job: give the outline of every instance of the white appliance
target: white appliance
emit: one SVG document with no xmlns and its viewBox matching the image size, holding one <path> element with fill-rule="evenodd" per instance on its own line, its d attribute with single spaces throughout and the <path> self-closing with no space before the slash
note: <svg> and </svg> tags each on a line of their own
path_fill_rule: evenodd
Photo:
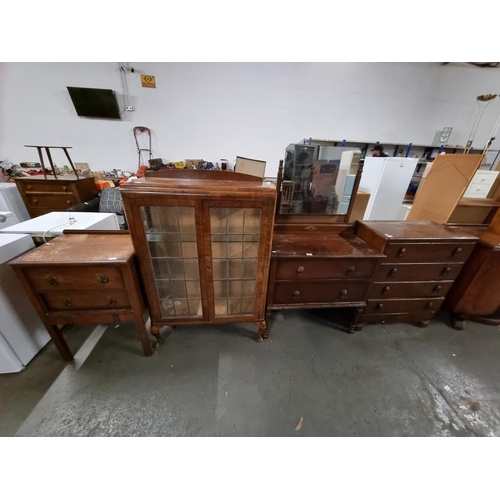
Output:
<svg viewBox="0 0 500 500">
<path fill-rule="evenodd" d="M 13 259 L 31 249 L 35 246 L 30 235 L 16 234 L 0 234 L 0 369 L 0 373 L 20 372 L 29 362 L 49 341 L 50 337 L 22 287 L 17 277 L 8 262 Z"/>
<path fill-rule="evenodd" d="M 65 229 L 81 230 L 85 229 L 98 230 L 119 230 L 120 228 L 116 214 L 112 213 L 86 212 L 52 212 L 0 230 L 0 233 L 14 233 L 29 234 L 33 236 L 54 235 L 61 235 Z M 74 217 L 74 223 L 70 224 L 70 217 Z"/>
<path fill-rule="evenodd" d="M 367 157 L 364 164 L 363 171 L 359 187 L 360 190 L 370 193 L 370 198 L 364 216 L 363 220 L 398 220 L 403 200 L 408 188 L 413 174 L 417 165 L 418 159 L 393 157 L 377 158 L 379 157 Z"/>
<path fill-rule="evenodd" d="M 8 183 L 0 183 L 0 211 L 6 211 L 14 213 L 19 221 L 22 222 L 30 219 L 30 217 L 23 200 L 15 183 L 6 182 Z"/>
<path fill-rule="evenodd" d="M 19 221 L 15 214 L 11 212 L 7 211 L 0 211 L 0 229 L 3 229 L 19 223 Z"/>
</svg>

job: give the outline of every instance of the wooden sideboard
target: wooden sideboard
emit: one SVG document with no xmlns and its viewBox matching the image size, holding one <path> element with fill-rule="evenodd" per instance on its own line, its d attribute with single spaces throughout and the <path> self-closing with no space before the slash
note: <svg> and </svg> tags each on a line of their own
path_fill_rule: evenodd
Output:
<svg viewBox="0 0 500 500">
<path fill-rule="evenodd" d="M 465 319 L 493 325 L 500 325 L 500 213 L 496 214 L 489 226 L 480 225 L 476 226 L 450 226 L 467 232 L 480 238 L 472 253 L 452 287 L 446 299 L 446 305 L 452 312 L 453 325 L 459 329 L 463 329 Z"/>
<path fill-rule="evenodd" d="M 90 178 L 67 180 L 57 180 L 32 177 L 30 178 L 16 178 L 15 181 L 21 195 L 29 213 L 32 218 L 52 212 L 57 211 L 65 211 L 72 206 L 88 201 L 97 197 L 97 191 L 94 179 Z"/>
<path fill-rule="evenodd" d="M 474 248 L 477 237 L 462 231 L 454 230 L 433 222 L 425 221 L 357 221 L 354 234 L 385 254 L 386 259 L 380 263 L 375 272 L 367 294 L 367 307 L 359 319 L 358 327 L 368 323 L 402 322 L 417 321 L 422 326 L 426 326 L 443 303 L 448 292 Z"/>
</svg>

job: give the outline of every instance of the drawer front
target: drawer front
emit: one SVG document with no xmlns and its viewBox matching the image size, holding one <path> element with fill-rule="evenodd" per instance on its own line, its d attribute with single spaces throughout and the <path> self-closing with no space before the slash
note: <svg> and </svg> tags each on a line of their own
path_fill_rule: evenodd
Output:
<svg viewBox="0 0 500 500">
<path fill-rule="evenodd" d="M 371 323 L 391 323 L 400 322 L 423 321 L 430 321 L 435 313 L 433 312 L 413 312 L 409 313 L 375 314 L 363 314 L 358 322 L 362 324 Z"/>
<path fill-rule="evenodd" d="M 351 278 L 358 279 L 370 279 L 372 276 L 377 263 L 377 259 L 280 259 L 277 264 L 276 275 L 276 280 L 302 280 L 343 278 L 347 279 Z"/>
<path fill-rule="evenodd" d="M 445 298 L 437 298 L 435 299 L 403 299 L 381 300 L 369 300 L 365 309 L 364 314 L 379 313 L 396 313 L 419 312 L 435 312 L 439 310 Z"/>
<path fill-rule="evenodd" d="M 38 181 L 35 180 L 31 182 L 22 182 L 18 184 L 24 189 L 25 193 L 33 193 L 44 192 L 48 193 L 59 192 L 63 192 L 72 193 L 72 187 L 71 183 L 63 181 L 58 180 L 57 183 L 49 183 L 42 181 L 44 180 Z"/>
<path fill-rule="evenodd" d="M 369 284 L 367 281 L 327 281 L 323 282 L 304 282 L 282 283 L 276 283 L 274 289 L 273 303 L 278 304 L 299 304 L 356 302 L 363 301 Z"/>
<path fill-rule="evenodd" d="M 45 208 L 66 209 L 79 203 L 73 194 L 61 194 L 57 193 L 37 194 L 29 194 L 29 192 L 26 196 L 31 207 L 38 208 Z"/>
<path fill-rule="evenodd" d="M 49 311 L 95 310 L 126 309 L 130 308 L 127 292 L 123 290 L 93 291 L 60 291 L 46 292 L 40 296 Z"/>
<path fill-rule="evenodd" d="M 124 289 L 125 287 L 120 268 L 115 266 L 80 266 L 79 268 L 46 266 L 47 267 L 25 268 L 23 271 L 28 280 L 35 291 L 82 290 L 94 290 L 98 292 L 102 290 L 113 289 Z"/>
<path fill-rule="evenodd" d="M 488 193 L 491 188 L 491 185 L 484 183 L 481 184 L 477 183 L 472 183 L 474 184 L 470 184 L 466 191 L 464 195 L 464 197 L 482 195 L 480 196 L 485 197 Z"/>
<path fill-rule="evenodd" d="M 465 262 L 472 251 L 474 247 L 475 243 L 408 243 L 389 243 L 386 248 L 387 262 L 395 263 L 400 262 Z"/>
<path fill-rule="evenodd" d="M 455 280 L 464 265 L 460 264 L 430 264 L 383 264 L 379 266 L 374 275 L 373 281 L 423 281 L 446 280 Z"/>
<path fill-rule="evenodd" d="M 471 184 L 485 184 L 491 186 L 495 181 L 498 175 L 498 171 L 478 171 L 476 173 L 472 179 Z"/>
<path fill-rule="evenodd" d="M 110 324 L 122 322 L 134 322 L 135 320 L 132 312 L 115 314 L 108 312 L 82 312 L 68 311 L 66 312 L 56 312 L 48 313 L 47 317 L 51 324 L 59 325 L 68 324 L 82 325 L 95 324 Z"/>
<path fill-rule="evenodd" d="M 444 298 L 454 281 L 434 281 L 432 282 L 396 282 L 372 283 L 368 292 L 368 298 L 371 299 L 410 298 L 435 298 L 433 297 Z"/>
</svg>

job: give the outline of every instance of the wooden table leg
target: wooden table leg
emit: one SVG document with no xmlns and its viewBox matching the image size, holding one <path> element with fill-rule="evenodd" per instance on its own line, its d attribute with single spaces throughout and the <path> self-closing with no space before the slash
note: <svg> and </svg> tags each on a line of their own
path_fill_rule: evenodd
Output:
<svg viewBox="0 0 500 500">
<path fill-rule="evenodd" d="M 364 311 L 365 307 L 357 307 L 356 310 L 355 316 L 352 322 L 351 323 L 349 333 L 351 334 L 357 331 L 361 331 L 364 325 L 360 325 L 359 322 Z"/>
<path fill-rule="evenodd" d="M 63 359 L 68 362 L 74 359 L 72 354 L 62 334 L 60 329 L 55 325 L 50 325 L 44 321 L 44 324 L 53 341 L 57 348 Z"/>
<path fill-rule="evenodd" d="M 146 327 L 144 323 L 143 317 L 140 313 L 139 315 L 134 313 L 136 320 L 135 322 L 138 330 L 145 356 L 151 356 L 153 353 L 150 342 L 148 333 Z"/>
<path fill-rule="evenodd" d="M 258 341 L 261 342 L 265 339 L 263 338 L 268 338 L 267 327 L 267 321 L 263 321 L 255 322 L 256 326 L 259 328 L 258 333 Z"/>
</svg>

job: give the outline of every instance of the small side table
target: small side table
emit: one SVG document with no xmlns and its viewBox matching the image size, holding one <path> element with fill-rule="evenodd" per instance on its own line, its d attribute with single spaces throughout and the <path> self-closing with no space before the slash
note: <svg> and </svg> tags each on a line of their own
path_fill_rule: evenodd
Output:
<svg viewBox="0 0 500 500">
<path fill-rule="evenodd" d="M 74 324 L 78 325 L 135 322 L 139 333 L 145 355 L 150 357 L 152 350 L 143 317 L 146 307 L 134 261 L 134 251 L 130 235 L 111 231 L 101 231 L 96 233 L 65 234 L 17 258 L 10 263 L 64 360 L 71 361 L 73 357 L 57 325 Z"/>
</svg>

